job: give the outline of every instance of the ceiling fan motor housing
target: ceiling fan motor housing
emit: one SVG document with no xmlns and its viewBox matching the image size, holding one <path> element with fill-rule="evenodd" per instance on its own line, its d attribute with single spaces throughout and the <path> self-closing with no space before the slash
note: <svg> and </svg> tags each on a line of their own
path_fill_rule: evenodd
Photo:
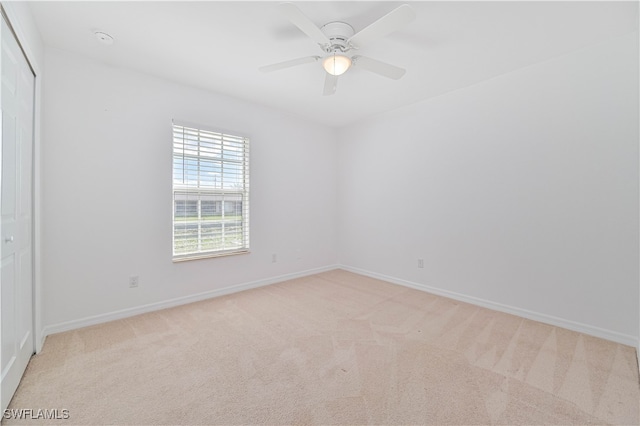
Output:
<svg viewBox="0 0 640 426">
<path fill-rule="evenodd" d="M 355 34 L 355 32 L 352 26 L 343 22 L 330 22 L 321 27 L 321 30 L 331 42 L 331 46 L 327 49 L 325 49 L 328 53 L 333 52 L 347 52 L 352 48 L 347 41 Z"/>
</svg>

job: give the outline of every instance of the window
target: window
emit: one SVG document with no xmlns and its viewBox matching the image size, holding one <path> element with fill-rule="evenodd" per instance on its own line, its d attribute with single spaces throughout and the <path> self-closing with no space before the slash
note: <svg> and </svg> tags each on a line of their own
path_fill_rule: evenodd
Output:
<svg viewBox="0 0 640 426">
<path fill-rule="evenodd" d="M 173 257 L 174 261 L 247 252 L 249 248 L 249 138 L 211 131 L 174 123 L 173 128 Z"/>
</svg>

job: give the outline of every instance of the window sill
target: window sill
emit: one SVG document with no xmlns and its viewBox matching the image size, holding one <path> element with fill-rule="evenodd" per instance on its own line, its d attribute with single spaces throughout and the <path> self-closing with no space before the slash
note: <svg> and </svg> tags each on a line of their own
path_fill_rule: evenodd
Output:
<svg viewBox="0 0 640 426">
<path fill-rule="evenodd" d="M 222 257 L 232 256 L 237 255 L 249 254 L 250 253 L 249 249 L 245 249 L 241 250 L 224 252 L 202 253 L 197 254 L 180 256 L 176 256 L 172 258 L 173 263 L 178 263 L 188 261 L 203 259 Z"/>
</svg>

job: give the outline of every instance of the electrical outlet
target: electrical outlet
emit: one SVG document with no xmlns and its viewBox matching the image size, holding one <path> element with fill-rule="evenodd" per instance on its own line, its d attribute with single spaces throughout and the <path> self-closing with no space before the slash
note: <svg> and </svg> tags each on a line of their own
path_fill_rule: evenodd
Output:
<svg viewBox="0 0 640 426">
<path fill-rule="evenodd" d="M 276 263 L 277 261 L 277 254 L 273 253 L 275 254 L 272 254 L 272 263 Z"/>
<path fill-rule="evenodd" d="M 139 285 L 139 276 L 130 276 L 129 279 L 129 287 L 132 288 L 137 288 Z"/>
<path fill-rule="evenodd" d="M 424 268 L 424 259 L 418 259 L 417 266 L 419 268 Z"/>
</svg>

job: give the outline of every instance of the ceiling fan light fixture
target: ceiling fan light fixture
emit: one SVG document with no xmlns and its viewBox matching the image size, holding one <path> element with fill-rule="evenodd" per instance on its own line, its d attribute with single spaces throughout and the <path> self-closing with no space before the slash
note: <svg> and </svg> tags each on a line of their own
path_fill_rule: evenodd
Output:
<svg viewBox="0 0 640 426">
<path fill-rule="evenodd" d="M 337 76 L 344 74 L 351 66 L 352 62 L 350 58 L 344 55 L 337 54 L 333 53 L 325 58 L 323 61 L 323 67 L 329 74 Z"/>
</svg>

